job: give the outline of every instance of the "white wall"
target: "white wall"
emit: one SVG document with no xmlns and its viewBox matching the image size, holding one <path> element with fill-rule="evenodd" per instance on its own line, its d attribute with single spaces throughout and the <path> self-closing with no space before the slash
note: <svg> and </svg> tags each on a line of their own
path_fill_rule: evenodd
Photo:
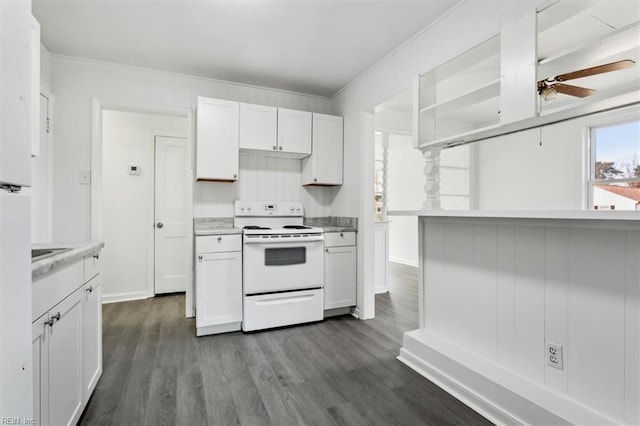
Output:
<svg viewBox="0 0 640 426">
<path fill-rule="evenodd" d="M 424 162 L 420 151 L 412 148 L 412 137 L 407 135 L 397 135 L 392 134 L 389 138 L 389 155 L 388 178 L 389 210 L 419 210 L 424 200 L 424 186 L 425 180 L 423 172 Z M 415 217 L 409 217 L 391 216 L 389 227 L 389 260 L 414 266 L 418 266 L 418 232 L 417 221 Z"/>
<path fill-rule="evenodd" d="M 31 243 L 42 243 L 51 242 L 52 236 L 52 171 L 53 139 L 50 134 L 46 132 L 46 111 L 40 111 L 39 133 L 40 137 L 40 156 L 31 158 L 31 181 L 32 185 L 28 192 L 31 196 Z M 40 91 L 50 98 L 51 90 L 51 54 L 42 43 L 40 49 Z M 51 113 L 52 102 L 49 106 Z"/>
<path fill-rule="evenodd" d="M 251 200 L 299 200 L 303 201 L 306 217 L 329 216 L 332 202 L 339 188 L 303 187 L 301 183 L 301 160 L 244 153 L 240 153 L 240 167 L 238 180 L 232 183 L 222 182 L 197 182 L 195 186 L 195 200 L 194 217 L 233 217 L 233 201 L 238 199 Z"/>
<path fill-rule="evenodd" d="M 147 290 L 153 286 L 153 262 L 154 172 L 154 132 L 169 132 L 168 135 L 179 133 L 186 134 L 189 127 L 187 118 L 104 110 L 103 115 L 103 150 L 102 225 L 105 247 L 102 254 L 103 262 L 103 283 L 102 296 L 104 301 L 135 299 L 147 296 Z M 137 165 L 141 167 L 141 175 L 128 175 L 129 165 Z"/>
<path fill-rule="evenodd" d="M 56 95 L 55 129 L 54 206 L 53 211 L 54 239 L 65 241 L 81 241 L 90 239 L 90 186 L 78 184 L 79 171 L 89 171 L 91 162 L 91 101 L 93 97 L 137 104 L 145 104 L 166 107 L 195 109 L 197 96 L 203 96 L 331 114 L 330 101 L 324 98 L 205 79 L 119 65 L 53 55 L 52 62 L 52 88 Z M 196 186 L 194 214 L 231 216 L 231 202 L 235 195 L 230 193 L 234 184 L 204 184 Z M 338 189 L 326 188 L 316 188 L 300 192 L 308 215 L 321 216 L 331 213 L 326 204 Z"/>
<path fill-rule="evenodd" d="M 480 42 L 498 34 L 502 24 L 510 23 L 519 16 L 537 6 L 551 2 L 540 0 L 536 1 L 507 2 L 473 1 L 462 2 L 446 15 L 390 54 L 386 58 L 357 79 L 335 96 L 332 103 L 336 113 L 344 116 L 345 158 L 345 171 L 343 188 L 337 194 L 331 213 L 340 216 L 359 216 L 360 231 L 358 235 L 359 246 L 373 243 L 373 209 L 369 208 L 373 190 L 366 190 L 373 180 L 373 161 L 365 161 L 373 156 L 373 123 L 368 123 L 368 113 L 373 113 L 375 106 L 411 87 L 415 76 L 433 69 L 469 49 Z M 358 273 L 358 289 L 368 289 L 358 303 L 361 311 L 373 315 L 374 299 L 368 293 L 373 293 L 373 286 L 368 282 L 372 280 L 373 262 L 373 252 L 363 250 L 359 256 Z"/>
</svg>

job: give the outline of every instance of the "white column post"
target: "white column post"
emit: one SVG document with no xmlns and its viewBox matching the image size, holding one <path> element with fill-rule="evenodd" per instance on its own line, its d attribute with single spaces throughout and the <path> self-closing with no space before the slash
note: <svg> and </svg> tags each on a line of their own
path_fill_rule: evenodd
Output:
<svg viewBox="0 0 640 426">
<path fill-rule="evenodd" d="M 440 157 L 441 147 L 434 147 L 423 150 L 423 157 L 425 160 L 425 166 L 423 170 L 426 178 L 426 182 L 424 188 L 426 198 L 423 204 L 423 210 L 441 210 L 440 195 Z"/>
</svg>

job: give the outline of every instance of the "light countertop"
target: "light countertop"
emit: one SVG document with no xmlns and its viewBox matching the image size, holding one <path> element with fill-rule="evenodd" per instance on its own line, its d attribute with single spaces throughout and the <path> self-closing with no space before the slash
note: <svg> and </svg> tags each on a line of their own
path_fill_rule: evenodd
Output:
<svg viewBox="0 0 640 426">
<path fill-rule="evenodd" d="M 389 211 L 388 216 L 415 216 L 430 217 L 453 218 L 499 218 L 522 219 L 539 219 L 594 220 L 621 221 L 635 221 L 640 220 L 640 211 L 590 210 L 427 210 L 421 211 Z"/>
<path fill-rule="evenodd" d="M 104 242 L 86 242 L 84 243 L 45 243 L 32 245 L 32 248 L 36 249 L 59 248 L 71 248 L 71 250 L 59 253 L 53 256 L 32 262 L 32 280 L 52 272 L 64 266 L 77 261 L 82 260 L 85 256 L 89 256 L 99 252 L 104 246 Z"/>
<path fill-rule="evenodd" d="M 197 236 L 215 235 L 226 234 L 242 234 L 242 228 L 235 228 L 233 225 L 233 218 L 221 217 L 223 218 L 194 218 L 194 235 Z"/>
</svg>

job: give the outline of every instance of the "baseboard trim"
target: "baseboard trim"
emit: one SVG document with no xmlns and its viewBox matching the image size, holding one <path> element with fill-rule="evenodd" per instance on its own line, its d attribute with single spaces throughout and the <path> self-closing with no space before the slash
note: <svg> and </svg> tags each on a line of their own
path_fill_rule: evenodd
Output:
<svg viewBox="0 0 640 426">
<path fill-rule="evenodd" d="M 102 304 L 106 304 L 122 302 L 129 301 L 140 300 L 149 298 L 147 294 L 146 289 L 145 291 L 128 293 L 123 293 L 107 295 L 103 294 L 102 297 Z"/>
<path fill-rule="evenodd" d="M 401 258 L 390 256 L 389 259 L 390 262 L 398 263 L 409 266 L 417 268 L 419 267 L 418 261 L 413 261 Z"/>
<path fill-rule="evenodd" d="M 402 347 L 398 359 L 454 396 L 485 417 L 497 424 L 512 425 L 524 424 L 539 425 L 569 425 L 573 424 L 590 425 L 621 425 L 620 422 L 584 404 L 570 395 L 557 392 L 510 369 L 459 345 L 427 329 L 420 329 L 404 333 Z"/>
<path fill-rule="evenodd" d="M 521 426 L 525 424 L 489 403 L 446 374 L 431 366 L 404 349 L 401 348 L 400 354 L 397 359 L 462 402 L 473 410 L 493 423 L 497 425 L 502 425 Z"/>
</svg>

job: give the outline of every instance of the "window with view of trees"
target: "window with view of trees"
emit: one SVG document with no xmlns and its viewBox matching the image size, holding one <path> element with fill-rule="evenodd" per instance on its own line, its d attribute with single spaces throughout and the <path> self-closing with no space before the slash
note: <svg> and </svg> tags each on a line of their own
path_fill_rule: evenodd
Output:
<svg viewBox="0 0 640 426">
<path fill-rule="evenodd" d="M 590 184 L 592 209 L 640 210 L 640 120 L 608 126 L 591 128 L 591 177 Z"/>
</svg>

